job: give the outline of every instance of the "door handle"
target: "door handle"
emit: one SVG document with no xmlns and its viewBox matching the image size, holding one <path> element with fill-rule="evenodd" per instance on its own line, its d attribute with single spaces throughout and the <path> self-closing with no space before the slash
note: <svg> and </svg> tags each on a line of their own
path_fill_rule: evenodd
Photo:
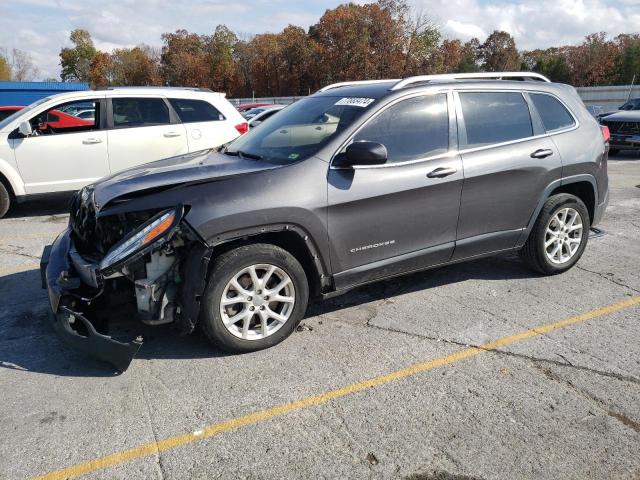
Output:
<svg viewBox="0 0 640 480">
<path fill-rule="evenodd" d="M 167 132 L 166 134 L 165 132 L 163 136 L 167 138 L 177 137 L 181 135 L 180 133 L 176 132 Z"/>
<path fill-rule="evenodd" d="M 94 144 L 98 144 L 102 142 L 102 140 L 97 138 L 90 138 L 82 141 L 83 144 L 88 145 Z"/>
<path fill-rule="evenodd" d="M 530 154 L 531 159 L 532 158 L 538 158 L 540 159 L 553 155 L 553 150 L 549 149 L 538 149 Z"/>
<path fill-rule="evenodd" d="M 426 175 L 429 178 L 443 178 L 456 173 L 458 169 L 451 167 L 440 167 L 433 170 Z"/>
<path fill-rule="evenodd" d="M 278 133 L 287 134 L 288 132 L 288 130 L 282 130 Z"/>
</svg>

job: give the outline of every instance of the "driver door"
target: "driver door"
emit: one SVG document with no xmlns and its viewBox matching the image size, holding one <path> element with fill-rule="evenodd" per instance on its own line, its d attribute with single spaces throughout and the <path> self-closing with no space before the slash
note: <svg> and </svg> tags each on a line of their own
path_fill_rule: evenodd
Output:
<svg viewBox="0 0 640 480">
<path fill-rule="evenodd" d="M 18 137 L 11 140 L 19 170 L 25 184 L 26 193 L 31 194 L 77 190 L 109 173 L 106 131 L 101 129 L 102 124 L 103 96 L 91 99 L 84 99 L 60 104 L 39 113 L 30 119 L 33 135 L 26 137 Z M 95 117 L 81 119 L 72 114 L 81 108 L 85 111 L 93 109 Z"/>
<path fill-rule="evenodd" d="M 332 243 L 332 264 L 336 286 L 339 289 L 449 261 L 454 249 L 463 177 L 460 155 L 456 151 L 455 118 L 449 105 L 451 101 L 445 92 L 404 99 L 388 107 L 363 126 L 353 137 L 353 141 L 369 141 L 384 144 L 388 153 L 387 162 L 383 165 L 340 168 L 331 166 L 328 176 L 328 212 L 329 238 Z"/>
</svg>

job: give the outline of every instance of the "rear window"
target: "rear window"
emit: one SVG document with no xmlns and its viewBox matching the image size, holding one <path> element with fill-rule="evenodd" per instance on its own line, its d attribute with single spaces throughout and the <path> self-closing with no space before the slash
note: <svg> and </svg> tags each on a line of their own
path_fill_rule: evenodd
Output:
<svg viewBox="0 0 640 480">
<path fill-rule="evenodd" d="M 212 121 L 220 121 L 225 119 L 221 112 L 208 102 L 200 100 L 188 99 L 169 99 L 170 103 L 176 111 L 180 119 L 184 123 L 203 122 Z"/>
<path fill-rule="evenodd" d="M 530 94 L 531 98 L 547 132 L 572 127 L 575 123 L 573 118 L 566 108 L 556 99 L 550 95 L 540 94 Z"/>
<path fill-rule="evenodd" d="M 470 148 L 511 141 L 530 137 L 534 134 L 528 105 L 521 93 L 517 92 L 460 92 L 460 97 L 467 138 L 466 147 Z"/>
</svg>

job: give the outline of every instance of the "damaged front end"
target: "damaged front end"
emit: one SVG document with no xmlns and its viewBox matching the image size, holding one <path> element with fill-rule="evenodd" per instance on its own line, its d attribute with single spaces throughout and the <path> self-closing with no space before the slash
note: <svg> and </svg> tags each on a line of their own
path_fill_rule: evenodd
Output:
<svg viewBox="0 0 640 480">
<path fill-rule="evenodd" d="M 112 364 L 120 371 L 125 371 L 143 343 L 140 336 L 128 343 L 109 336 L 109 323 L 114 317 L 127 318 L 134 316 L 147 325 L 160 325 L 172 323 L 180 326 L 181 333 L 190 333 L 195 324 L 198 309 L 192 305 L 183 306 L 183 278 L 186 259 L 194 248 L 200 250 L 200 260 L 206 247 L 184 220 L 185 207 L 181 205 L 141 211 L 112 213 L 97 211 L 91 188 L 84 188 L 74 197 L 68 228 L 44 251 L 41 266 L 44 287 L 48 290 L 55 332 L 70 346 Z"/>
</svg>

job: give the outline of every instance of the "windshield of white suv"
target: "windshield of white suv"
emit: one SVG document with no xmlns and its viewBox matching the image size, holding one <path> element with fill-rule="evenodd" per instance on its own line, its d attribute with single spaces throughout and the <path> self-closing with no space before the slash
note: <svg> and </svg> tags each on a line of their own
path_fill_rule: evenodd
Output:
<svg viewBox="0 0 640 480">
<path fill-rule="evenodd" d="M 52 97 L 45 97 L 15 112 L 0 122 L 0 132 L 9 124 L 19 116 L 34 109 L 36 107 L 49 100 Z"/>
<path fill-rule="evenodd" d="M 271 119 L 253 129 L 230 144 L 223 153 L 259 160 L 282 165 L 295 162 L 312 156 L 332 138 L 350 125 L 374 104 L 375 99 L 337 96 L 322 96 L 303 99 L 289 106 Z"/>
</svg>

